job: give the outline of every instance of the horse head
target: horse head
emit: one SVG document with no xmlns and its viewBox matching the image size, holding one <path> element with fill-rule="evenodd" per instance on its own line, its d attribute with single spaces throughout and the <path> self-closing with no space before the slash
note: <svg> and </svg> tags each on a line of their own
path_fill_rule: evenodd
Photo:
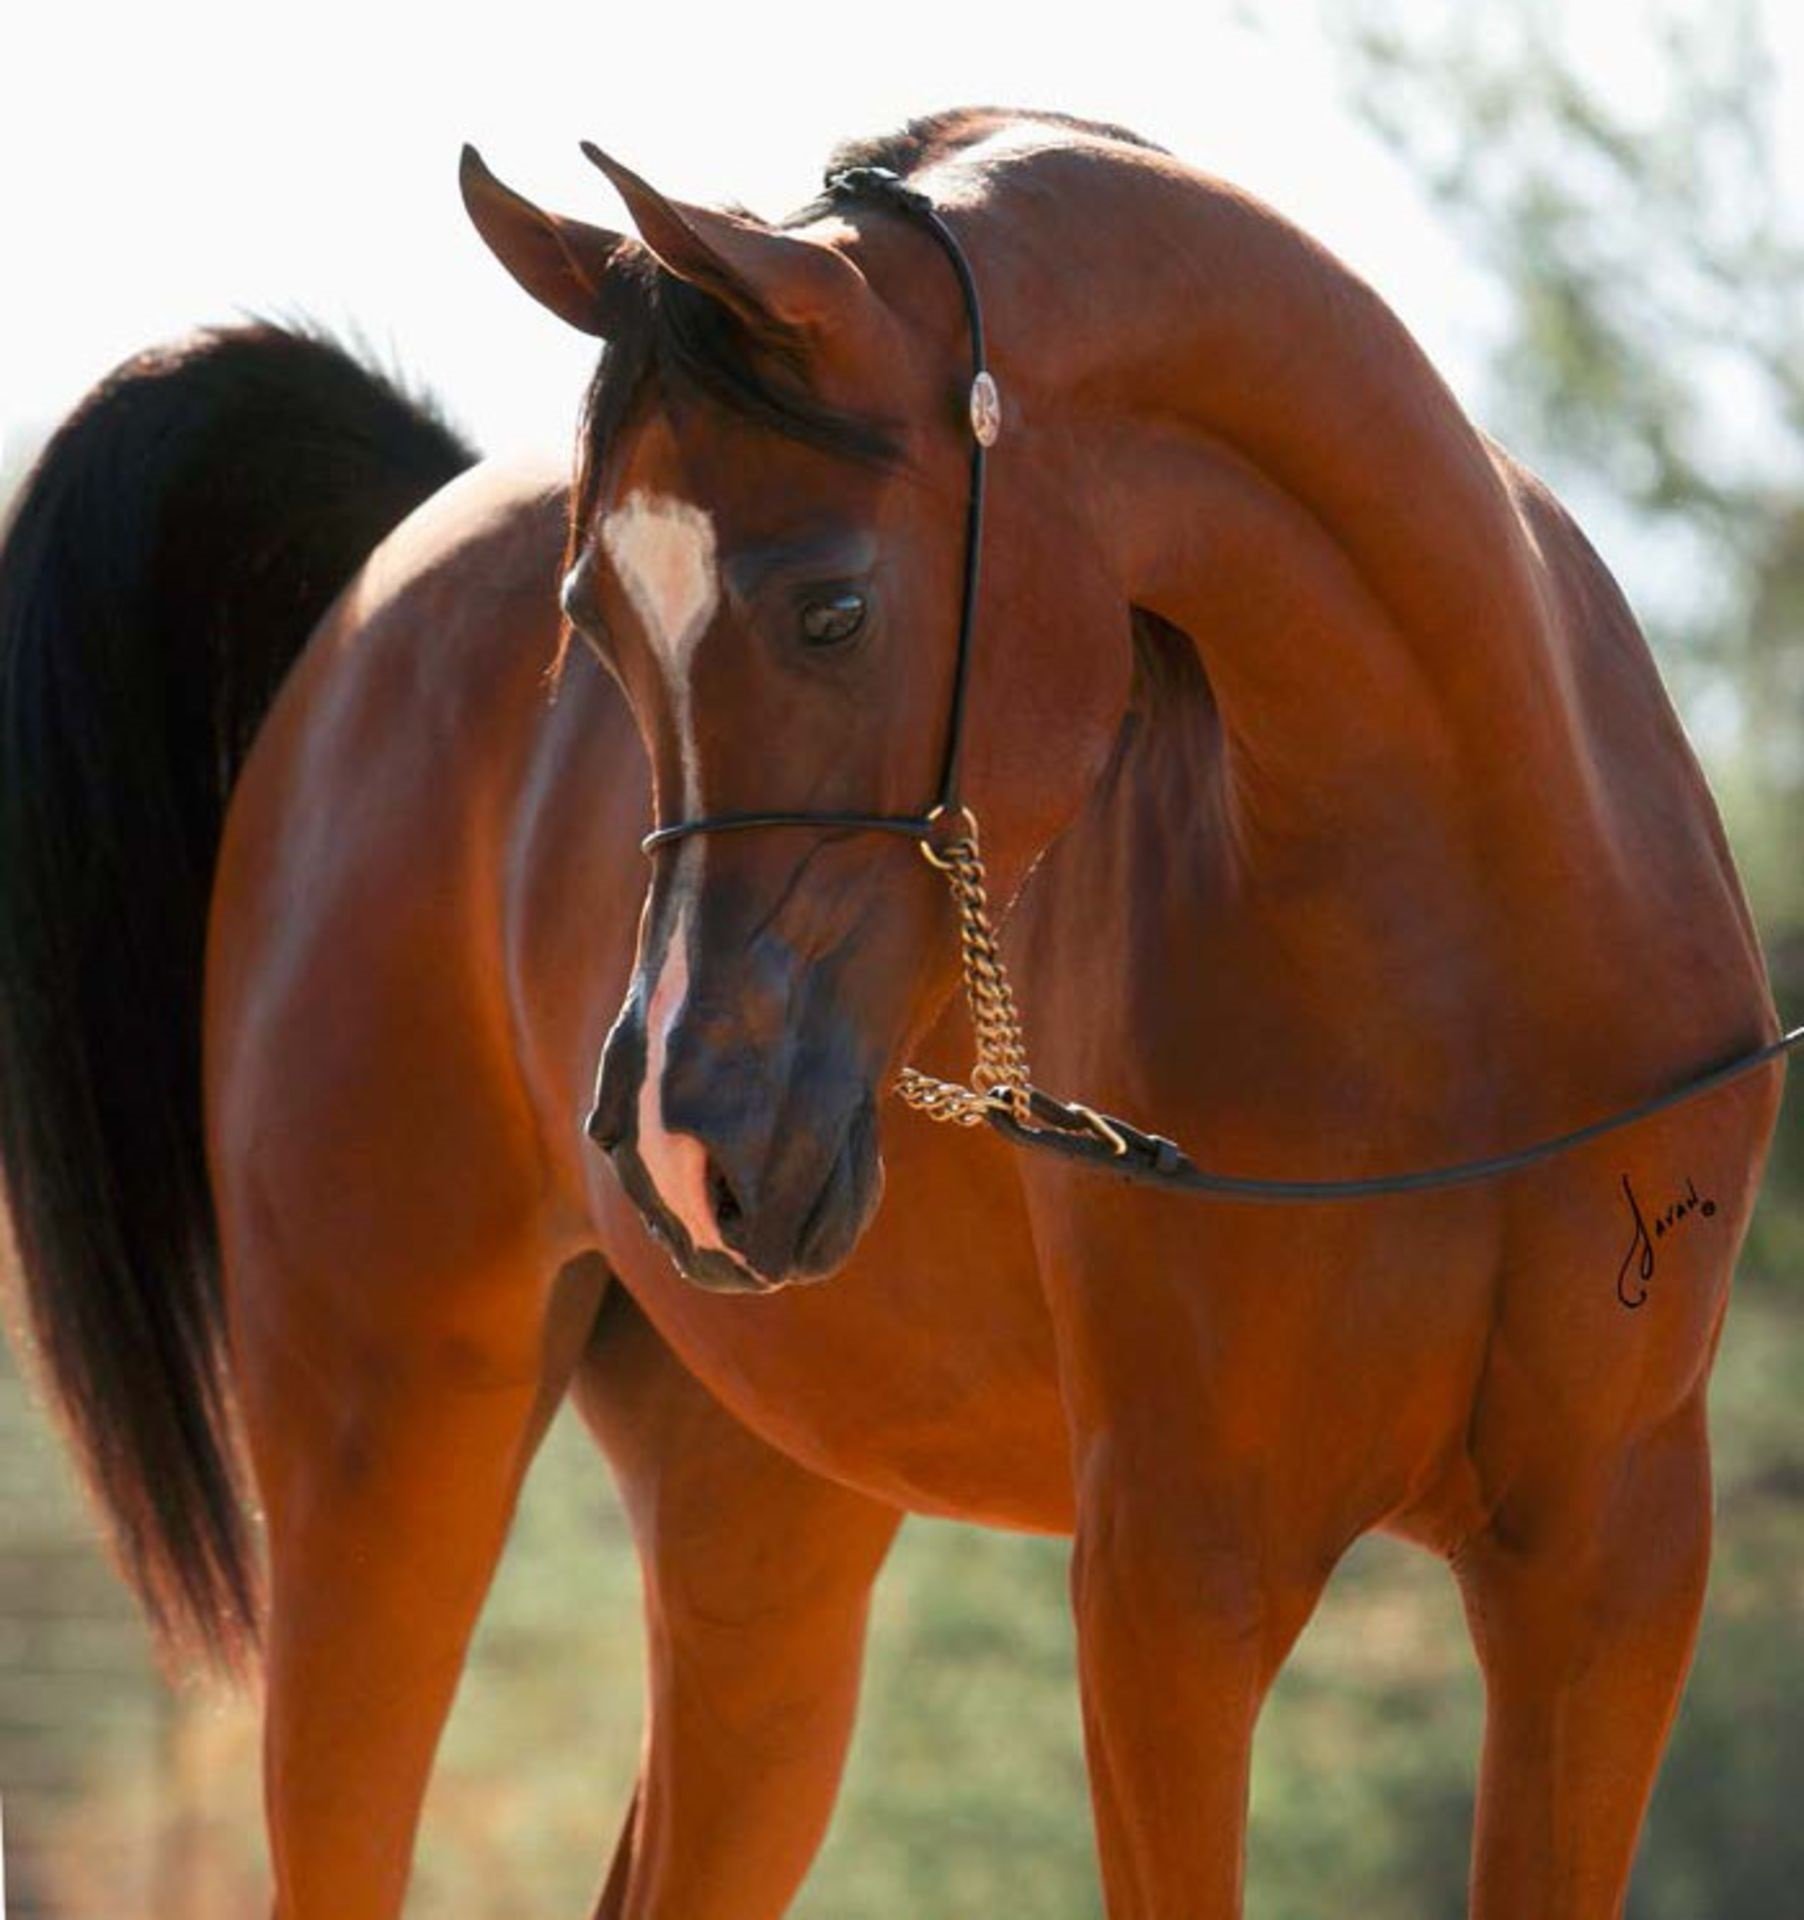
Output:
<svg viewBox="0 0 1804 1920">
<path fill-rule="evenodd" d="M 597 150 L 585 149 L 624 198 L 638 233 L 629 238 L 544 211 L 504 187 L 466 152 L 464 198 L 482 235 L 516 280 L 560 318 L 608 343 L 589 401 L 575 485 L 564 603 L 570 625 L 618 681 L 643 737 L 659 826 L 742 815 L 809 815 L 749 831 L 690 832 L 654 847 L 634 975 L 603 1053 L 592 1132 L 681 1268 L 703 1286 L 759 1290 L 832 1272 L 850 1253 L 880 1199 L 879 1110 L 897 1067 L 942 1011 L 957 981 L 958 945 L 943 886 L 911 838 L 830 818 L 920 817 L 942 780 L 956 680 L 971 444 L 969 330 L 957 280 L 929 234 L 891 209 L 822 201 L 781 227 L 674 202 Z M 980 819 L 993 890 L 1006 902 L 1095 781 L 1118 731 L 1131 671 L 1126 602 L 1086 518 L 1086 476 L 1071 433 L 1035 378 L 1022 249 L 997 235 L 977 260 L 987 304 L 1002 314 L 1000 459 L 986 534 L 960 757 L 960 798 Z"/>
</svg>

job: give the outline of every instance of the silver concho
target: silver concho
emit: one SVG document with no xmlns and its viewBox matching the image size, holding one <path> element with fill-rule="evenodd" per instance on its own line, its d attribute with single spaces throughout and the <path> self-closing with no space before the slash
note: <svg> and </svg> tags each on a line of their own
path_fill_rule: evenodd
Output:
<svg viewBox="0 0 1804 1920">
<path fill-rule="evenodd" d="M 981 446 L 988 448 L 998 439 L 1001 427 L 1001 406 L 999 390 L 988 370 L 978 373 L 973 380 L 969 397 L 970 424 L 975 438 Z"/>
</svg>

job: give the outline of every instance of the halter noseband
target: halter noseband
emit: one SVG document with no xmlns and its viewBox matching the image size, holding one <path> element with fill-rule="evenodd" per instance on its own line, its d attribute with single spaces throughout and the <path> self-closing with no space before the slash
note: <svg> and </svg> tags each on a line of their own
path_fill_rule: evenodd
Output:
<svg viewBox="0 0 1804 1920">
<path fill-rule="evenodd" d="M 923 225 L 945 252 L 957 276 L 965 308 L 972 360 L 969 412 L 971 446 L 960 610 L 952 689 L 936 799 L 923 813 L 895 815 L 816 811 L 733 812 L 660 825 L 642 839 L 642 850 L 649 855 L 697 834 L 789 827 L 887 832 L 931 844 L 944 824 L 962 815 L 959 774 L 970 659 L 980 573 L 987 453 L 1000 431 L 1000 404 L 997 386 L 987 367 L 981 305 L 972 269 L 959 240 L 926 196 L 883 167 L 858 167 L 832 175 L 825 184 L 829 197 L 840 202 L 862 201 L 888 207 Z"/>
</svg>

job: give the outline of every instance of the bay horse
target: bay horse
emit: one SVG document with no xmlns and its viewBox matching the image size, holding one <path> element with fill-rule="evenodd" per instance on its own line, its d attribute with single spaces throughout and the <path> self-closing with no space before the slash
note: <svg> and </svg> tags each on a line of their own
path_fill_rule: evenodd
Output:
<svg viewBox="0 0 1804 1920">
<path fill-rule="evenodd" d="M 1379 1528 L 1436 1552 L 1458 1575 L 1488 1693 L 1470 1909 L 1481 1920 L 1616 1916 L 1694 1640 L 1711 1538 L 1706 1385 L 1781 1086 L 1769 1072 L 1503 1180 L 1293 1209 L 1151 1191 L 887 1100 L 903 1066 L 956 1082 L 966 1057 L 957 921 L 919 839 L 867 825 L 916 815 L 942 764 L 969 507 L 968 312 L 936 236 L 891 201 L 828 196 L 781 225 L 678 203 L 600 152 L 634 236 L 537 208 L 465 155 L 465 201 L 500 262 L 555 317 L 605 341 L 574 469 L 480 466 L 440 421 L 318 339 L 253 325 L 128 363 L 62 427 L 29 483 L 0 566 L 0 1123 L 31 1312 L 52 1381 L 148 1612 L 170 1643 L 266 1663 L 266 1805 L 281 1920 L 373 1920 L 399 1911 L 425 1778 L 522 1478 L 552 1412 L 572 1394 L 617 1473 L 644 1565 L 651 1704 L 641 1777 L 596 1913 L 604 1920 L 762 1920 L 786 1908 L 827 1823 L 851 1726 L 870 1587 L 905 1512 L 1074 1536 L 1071 1591 L 1099 1854 L 1110 1920 L 1225 1920 L 1241 1911 L 1249 1752 L 1261 1700 L 1349 1542 Z M 970 108 L 841 151 L 835 170 L 886 168 L 955 232 L 989 316 L 995 439 L 960 762 L 1002 950 L 1044 1083 L 1161 1128 L 1238 1173 L 1354 1177 L 1498 1151 L 1640 1100 L 1778 1031 L 1755 935 L 1711 799 L 1620 592 L 1559 503 L 1473 427 L 1381 299 L 1274 211 L 1120 130 L 1048 115 Z M 639 848 L 648 830 L 745 812 L 765 831 L 686 833 Z M 263 1518 L 265 1585 L 234 1464 L 240 1428 Z"/>
</svg>

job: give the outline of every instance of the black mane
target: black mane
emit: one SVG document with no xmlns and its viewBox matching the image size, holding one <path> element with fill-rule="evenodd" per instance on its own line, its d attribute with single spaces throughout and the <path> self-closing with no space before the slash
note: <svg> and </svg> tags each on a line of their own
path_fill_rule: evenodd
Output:
<svg viewBox="0 0 1804 1920">
<path fill-rule="evenodd" d="M 846 141 L 832 152 L 825 176 L 858 167 L 883 167 L 906 179 L 923 167 L 1013 124 L 1024 123 L 1050 126 L 1155 152 L 1165 151 L 1138 134 L 1116 125 L 1093 121 L 1060 112 L 979 106 L 949 109 L 911 119 L 895 132 Z M 815 215 L 824 203 L 817 202 L 785 224 L 799 224 Z"/>
<path fill-rule="evenodd" d="M 620 314 L 585 397 L 580 438 L 581 457 L 572 517 L 572 535 L 577 538 L 591 515 L 607 448 L 616 444 L 629 418 L 651 392 L 671 402 L 698 397 L 713 401 L 744 420 L 801 443 L 862 461 L 888 465 L 899 455 L 898 437 L 890 424 L 832 408 L 809 390 L 799 338 L 772 326 L 755 331 L 721 303 L 665 269 L 643 249 L 615 269 L 630 274 L 632 295 L 619 301 Z"/>
</svg>

